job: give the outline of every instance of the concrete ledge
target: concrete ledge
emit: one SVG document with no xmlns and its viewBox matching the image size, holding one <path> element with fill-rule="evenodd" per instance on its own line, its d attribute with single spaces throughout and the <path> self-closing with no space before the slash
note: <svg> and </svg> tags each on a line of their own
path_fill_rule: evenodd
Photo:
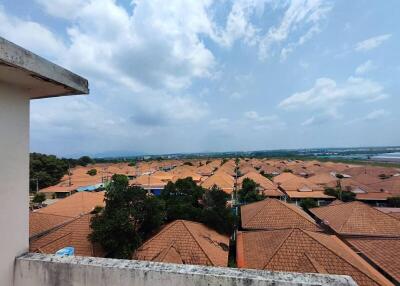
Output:
<svg viewBox="0 0 400 286">
<path fill-rule="evenodd" d="M 79 94 L 89 94 L 88 82 L 87 80 L 59 66 L 54 64 L 39 56 L 23 48 L 0 37 L 0 78 L 8 84 L 26 89 L 31 98 L 38 98 L 59 96 Z"/>
<path fill-rule="evenodd" d="M 142 261 L 126 260 L 86 257 L 60 257 L 53 255 L 34 254 L 30 253 L 17 258 L 15 267 L 14 280 L 14 286 L 51 286 L 55 285 L 76 286 L 104 286 L 109 285 L 128 286 L 183 286 L 190 285 L 203 286 L 216 285 L 223 286 L 227 285 L 244 286 L 250 286 L 254 285 L 261 286 L 273 285 L 277 286 L 310 285 L 320 285 L 355 286 L 355 282 L 349 276 L 333 275 L 286 273 L 252 270 L 243 269 L 223 268 L 171 264 Z"/>
</svg>

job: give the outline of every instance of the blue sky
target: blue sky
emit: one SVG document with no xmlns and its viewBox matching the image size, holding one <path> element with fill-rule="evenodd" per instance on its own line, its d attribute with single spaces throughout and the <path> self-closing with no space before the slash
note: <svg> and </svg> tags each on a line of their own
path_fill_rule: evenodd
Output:
<svg viewBox="0 0 400 286">
<path fill-rule="evenodd" d="M 91 95 L 40 100 L 31 102 L 31 150 L 67 156 L 85 154 L 142 152 L 152 154 L 166 153 L 323 147 L 399 145 L 400 67 L 400 17 L 400 2 L 396 0 L 378 1 L 330 1 L 316 0 L 280 1 L 246 0 L 229 1 L 195 0 L 145 0 L 126 1 L 108 0 L 1 0 L 0 5 L 0 35 L 87 78 L 90 84 Z"/>
</svg>

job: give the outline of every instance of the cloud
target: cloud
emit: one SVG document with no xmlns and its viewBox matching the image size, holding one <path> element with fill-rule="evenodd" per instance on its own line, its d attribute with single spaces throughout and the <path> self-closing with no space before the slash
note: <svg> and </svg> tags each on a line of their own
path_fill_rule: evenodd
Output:
<svg viewBox="0 0 400 286">
<path fill-rule="evenodd" d="M 285 44 L 288 39 L 294 37 L 298 34 L 300 29 L 304 29 L 306 31 L 300 34 L 297 40 L 292 41 L 281 49 L 280 55 L 283 60 L 287 58 L 288 54 L 292 52 L 297 47 L 304 44 L 320 31 L 320 22 L 326 18 L 327 13 L 331 10 L 332 6 L 331 2 L 317 0 L 313 1 L 309 0 L 299 0 L 297 1 L 288 1 L 288 6 L 280 23 L 276 26 L 270 28 L 260 41 L 259 50 L 259 55 L 260 59 L 264 60 L 271 56 L 274 47 L 277 46 L 278 48 Z"/>
<path fill-rule="evenodd" d="M 279 103 L 279 107 L 286 110 L 304 108 L 309 108 L 315 110 L 322 110 L 331 112 L 335 112 L 338 107 L 350 102 L 374 102 L 386 98 L 388 95 L 384 93 L 384 87 L 379 83 L 367 79 L 355 77 L 349 77 L 344 83 L 340 84 L 329 78 L 321 78 L 317 79 L 313 87 L 308 90 L 302 92 L 298 92 L 285 99 Z"/>
<path fill-rule="evenodd" d="M 0 35 L 11 41 L 29 49 L 34 52 L 52 59 L 56 58 L 60 54 L 64 53 L 66 50 L 65 44 L 62 39 L 58 37 L 48 28 L 36 22 L 22 20 L 7 13 L 4 8 L 0 5 Z M 39 41 L 38 35 L 40 35 L 40 39 Z"/>
<path fill-rule="evenodd" d="M 390 34 L 383 34 L 383 35 L 372 37 L 363 41 L 357 43 L 355 47 L 355 50 L 358 51 L 368 51 L 376 48 L 383 44 L 386 41 L 390 39 L 392 35 Z"/>
<path fill-rule="evenodd" d="M 281 129 L 285 127 L 286 125 L 278 116 L 274 115 L 272 115 L 264 116 L 255 111 L 248 111 L 244 113 L 244 118 L 250 123 L 250 127 L 251 127 L 256 130 L 265 129 Z"/>
<path fill-rule="evenodd" d="M 329 110 L 322 113 L 316 114 L 310 117 L 301 123 L 302 127 L 303 126 L 322 125 L 323 124 L 330 122 L 333 120 L 340 119 L 343 117 L 334 110 Z"/>
<path fill-rule="evenodd" d="M 390 114 L 390 112 L 389 112 L 384 109 L 378 109 L 376 110 L 375 110 L 362 117 L 358 118 L 352 120 L 347 122 L 346 124 L 351 124 L 364 121 L 375 121 L 389 116 Z"/>
<path fill-rule="evenodd" d="M 369 72 L 375 69 L 376 67 L 371 60 L 368 60 L 356 68 L 355 73 L 357 75 L 361 75 Z"/>
</svg>

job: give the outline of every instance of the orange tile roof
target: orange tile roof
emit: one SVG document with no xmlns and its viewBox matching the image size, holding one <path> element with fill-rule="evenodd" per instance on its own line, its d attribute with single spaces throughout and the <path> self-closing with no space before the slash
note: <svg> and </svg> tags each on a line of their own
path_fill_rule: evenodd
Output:
<svg viewBox="0 0 400 286">
<path fill-rule="evenodd" d="M 285 191 L 289 198 L 294 199 L 312 198 L 315 199 L 334 199 L 335 197 L 327 195 L 322 191 L 308 191 L 304 192 L 298 191 Z"/>
<path fill-rule="evenodd" d="M 241 224 L 243 229 L 262 229 L 267 230 L 276 229 L 299 228 L 314 231 L 321 231 L 321 230 L 312 218 L 306 213 L 298 207 L 294 205 L 286 203 L 276 199 L 267 199 L 262 201 L 241 206 Z"/>
<path fill-rule="evenodd" d="M 286 192 L 289 191 L 298 191 L 304 189 L 308 189 L 311 191 L 323 191 L 323 187 L 313 183 L 302 177 L 295 175 L 291 173 L 283 173 L 273 178 L 274 179 L 274 183 L 278 184 L 279 187 Z"/>
<path fill-rule="evenodd" d="M 30 212 L 29 215 L 29 237 L 32 237 L 40 234 L 49 230 L 66 222 L 71 220 L 71 217 L 62 216 L 50 214 L 35 212 Z"/>
<path fill-rule="evenodd" d="M 400 221 L 364 203 L 356 201 L 332 205 L 331 205 L 310 209 L 311 212 L 326 225 L 333 229 L 336 233 L 344 235 L 356 235 L 379 236 L 395 236 L 400 237 Z"/>
<path fill-rule="evenodd" d="M 163 188 L 167 183 L 160 178 L 156 176 L 150 175 L 142 175 L 130 181 L 130 184 L 135 185 L 141 186 L 145 188 L 150 187 L 159 188 Z"/>
<path fill-rule="evenodd" d="M 394 279 L 400 285 L 400 238 L 350 238 L 345 240 L 358 251 L 365 256 L 381 269 Z"/>
<path fill-rule="evenodd" d="M 76 218 L 65 224 L 59 227 L 54 229 L 47 233 L 31 240 L 29 248 L 31 252 L 37 252 L 49 254 L 53 254 L 62 248 L 70 246 L 74 247 L 76 256 L 103 256 L 104 254 L 100 247 L 93 245 L 87 238 L 91 232 L 90 225 L 90 221 L 91 215 L 87 214 Z"/>
<path fill-rule="evenodd" d="M 76 217 L 80 215 L 85 214 L 93 210 L 97 206 L 104 206 L 104 192 L 78 192 L 66 198 L 60 200 L 46 207 L 37 210 L 34 212 L 64 216 L 69 217 Z"/>
<path fill-rule="evenodd" d="M 214 231 L 202 224 L 194 222 L 182 220 L 177 220 L 167 225 L 157 234 L 143 244 L 133 255 L 134 259 L 173 263 L 190 264 L 214 266 L 227 266 L 228 260 L 229 238 Z"/>
<path fill-rule="evenodd" d="M 330 187 L 336 187 L 339 180 L 338 178 L 334 177 L 329 173 L 321 173 L 317 174 L 306 179 L 313 184 L 325 186 Z"/>
<path fill-rule="evenodd" d="M 376 286 L 381 285 L 392 285 L 389 281 L 335 236 L 297 229 L 285 230 L 257 231 L 239 232 L 237 238 L 237 263 L 239 268 L 249 268 L 262 269 L 274 271 L 281 271 L 307 273 L 322 273 L 348 275 L 352 277 L 358 285 L 362 285 L 367 286 L 372 285 Z"/>
<path fill-rule="evenodd" d="M 256 172 L 249 172 L 247 173 L 238 179 L 238 183 L 241 185 L 244 179 L 246 178 L 250 179 L 254 181 L 259 185 L 262 190 L 276 190 L 278 189 L 276 185 L 271 181 L 267 178 Z"/>
<path fill-rule="evenodd" d="M 211 188 L 215 185 L 224 191 L 230 194 L 233 190 L 234 184 L 234 178 L 228 174 L 223 171 L 219 170 L 218 171 L 204 181 L 201 185 L 204 188 L 210 189 Z"/>
</svg>

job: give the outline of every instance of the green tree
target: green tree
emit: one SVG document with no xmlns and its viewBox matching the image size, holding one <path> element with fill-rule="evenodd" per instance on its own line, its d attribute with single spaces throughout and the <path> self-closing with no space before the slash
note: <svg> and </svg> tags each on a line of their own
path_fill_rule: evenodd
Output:
<svg viewBox="0 0 400 286">
<path fill-rule="evenodd" d="M 87 174 L 91 176 L 95 176 L 97 173 L 97 169 L 91 169 L 87 171 Z"/>
<path fill-rule="evenodd" d="M 307 198 L 300 200 L 300 206 L 305 210 L 307 210 L 311 208 L 317 207 L 317 204 L 315 200 L 311 198 Z"/>
<path fill-rule="evenodd" d="M 93 217 L 91 221 L 92 232 L 89 236 L 90 240 L 95 243 L 99 243 L 107 252 L 109 257 L 129 259 L 134 251 L 141 245 L 142 241 L 160 227 L 163 222 L 163 204 L 155 197 L 148 196 L 147 191 L 142 188 L 134 186 L 129 186 L 127 177 L 123 175 L 113 175 L 112 180 L 107 189 L 105 195 L 105 208 Z"/>
<path fill-rule="evenodd" d="M 166 217 L 168 221 L 172 221 L 178 219 L 184 219 L 188 220 L 199 221 L 201 213 L 201 206 L 200 202 L 204 193 L 204 189 L 196 184 L 191 177 L 183 179 L 178 179 L 175 183 L 169 182 L 164 188 L 161 192 L 160 197 L 162 199 L 165 201 L 166 209 Z"/>
<path fill-rule="evenodd" d="M 259 190 L 259 186 L 254 180 L 247 178 L 245 178 L 242 183 L 242 187 L 238 192 L 239 201 L 246 204 L 258 201 L 265 199 L 265 195 Z"/>
<path fill-rule="evenodd" d="M 46 197 L 44 193 L 36 193 L 33 198 L 32 201 L 34 203 L 40 204 L 44 202 L 46 199 Z"/>
<path fill-rule="evenodd" d="M 201 222 L 202 222 L 211 228 L 221 233 L 229 235 L 233 233 L 234 227 L 234 216 L 231 208 L 227 206 L 227 202 L 230 197 L 227 193 L 215 186 L 214 185 L 211 189 L 206 191 L 203 196 L 203 209 L 201 215 Z"/>
<path fill-rule="evenodd" d="M 343 191 L 339 188 L 326 188 L 324 192 L 327 195 L 332 196 L 344 202 L 354 201 L 357 195 L 349 191 Z"/>
<path fill-rule="evenodd" d="M 67 173 L 68 169 L 68 163 L 64 160 L 62 160 L 53 155 L 48 155 L 37 153 L 30 153 L 30 191 L 35 193 L 37 186 L 41 189 L 48 187 L 56 184 L 60 182 L 61 178 Z"/>
<path fill-rule="evenodd" d="M 77 162 L 79 166 L 80 165 L 83 166 L 87 166 L 89 164 L 95 163 L 93 162 L 95 161 L 88 156 L 83 156 L 79 158 Z"/>
</svg>

